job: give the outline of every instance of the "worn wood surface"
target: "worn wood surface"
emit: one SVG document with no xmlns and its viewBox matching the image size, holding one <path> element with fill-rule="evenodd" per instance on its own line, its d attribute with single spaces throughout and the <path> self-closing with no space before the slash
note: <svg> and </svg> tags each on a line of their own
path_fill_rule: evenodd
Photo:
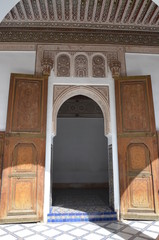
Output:
<svg viewBox="0 0 159 240">
<path fill-rule="evenodd" d="M 159 213 L 158 200 L 158 163 L 157 140 L 155 125 L 154 113 L 152 96 L 151 81 L 150 76 L 138 76 L 134 77 L 123 77 L 116 79 L 115 83 L 116 95 L 117 128 L 118 134 L 118 150 L 119 168 L 120 184 L 121 216 L 124 218 L 152 219 L 157 217 L 155 215 Z"/>
<path fill-rule="evenodd" d="M 0 131 L 0 194 L 1 192 L 2 177 L 2 170 L 3 164 L 4 150 L 4 138 L 5 132 Z"/>
<path fill-rule="evenodd" d="M 9 96 L 7 123 L 5 138 L 4 154 L 3 175 L 1 201 L 0 212 L 1 222 L 11 222 L 15 220 L 17 222 L 26 221 L 39 221 L 43 219 L 43 208 L 44 186 L 45 151 L 46 114 L 47 88 L 47 79 L 43 77 L 37 77 L 32 75 L 12 74 L 11 76 Z"/>
</svg>

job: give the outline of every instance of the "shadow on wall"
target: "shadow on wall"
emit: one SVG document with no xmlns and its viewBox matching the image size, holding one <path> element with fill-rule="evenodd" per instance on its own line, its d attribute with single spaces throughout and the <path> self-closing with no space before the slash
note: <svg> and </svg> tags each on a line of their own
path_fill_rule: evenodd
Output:
<svg viewBox="0 0 159 240">
<path fill-rule="evenodd" d="M 53 183 L 108 183 L 108 143 L 107 139 L 104 135 L 104 130 L 103 118 L 59 118 L 57 128 L 57 135 L 54 139 L 53 150 Z"/>
</svg>

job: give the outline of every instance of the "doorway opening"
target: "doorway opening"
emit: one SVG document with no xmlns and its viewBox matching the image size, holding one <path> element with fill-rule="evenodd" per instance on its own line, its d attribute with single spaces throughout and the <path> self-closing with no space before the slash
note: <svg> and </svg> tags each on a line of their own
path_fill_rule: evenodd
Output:
<svg viewBox="0 0 159 240">
<path fill-rule="evenodd" d="M 87 96 L 81 95 L 75 95 L 64 102 L 61 106 L 57 115 L 57 126 L 56 135 L 53 140 L 52 155 L 51 180 L 52 200 L 52 207 L 50 212 L 54 218 L 58 213 L 58 222 L 61 213 L 61 220 L 69 220 L 70 216 L 73 217 L 78 216 L 78 219 L 87 220 L 94 220 L 98 219 L 103 220 L 107 219 L 112 214 L 113 221 L 117 217 L 114 212 L 113 199 L 113 176 L 111 146 L 108 139 L 104 134 L 104 123 L 103 112 L 97 103 Z"/>
</svg>

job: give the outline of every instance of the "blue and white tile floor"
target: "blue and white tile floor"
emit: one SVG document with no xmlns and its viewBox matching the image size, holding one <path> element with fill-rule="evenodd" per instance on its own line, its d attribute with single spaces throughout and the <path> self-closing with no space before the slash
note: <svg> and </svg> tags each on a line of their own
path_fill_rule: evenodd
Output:
<svg viewBox="0 0 159 240">
<path fill-rule="evenodd" d="M 113 240 L 132 240 L 157 239 L 159 232 L 159 221 L 123 221 L 119 222 L 116 221 L 112 222 L 103 222 L 95 223 L 89 222 L 67 223 L 56 223 L 46 224 L 42 223 L 22 224 L 10 224 L 0 225 L 0 240 L 47 240 L 45 239 L 52 240 L 50 239 L 57 240 L 106 240 L 104 239 Z"/>
<path fill-rule="evenodd" d="M 89 221 L 73 222 L 68 222 L 40 223 L 16 224 L 8 224 L 0 225 L 0 240 L 47 240 L 45 239 L 52 240 L 50 239 L 57 240 L 106 240 L 104 239 L 113 240 L 133 240 L 156 239 L 159 234 L 159 221 L 104 221 L 104 217 L 100 222 L 97 218 L 95 222 Z M 105 211 L 110 212 L 111 210 L 105 205 L 108 205 L 108 197 L 105 191 L 83 191 L 79 190 L 77 191 L 60 191 L 54 196 L 54 208 L 51 208 L 50 213 L 63 214 L 71 214 L 84 213 L 101 212 Z"/>
<path fill-rule="evenodd" d="M 71 222 L 90 221 L 94 222 L 99 221 L 104 221 L 117 220 L 117 214 L 109 207 L 108 206 L 108 195 L 106 189 L 58 189 L 53 192 L 53 205 L 50 209 L 50 211 L 48 215 L 48 222 Z"/>
</svg>

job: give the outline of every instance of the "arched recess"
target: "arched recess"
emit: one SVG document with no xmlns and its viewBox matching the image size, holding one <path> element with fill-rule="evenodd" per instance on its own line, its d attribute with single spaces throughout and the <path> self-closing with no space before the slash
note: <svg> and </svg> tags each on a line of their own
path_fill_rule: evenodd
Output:
<svg viewBox="0 0 159 240">
<path fill-rule="evenodd" d="M 109 99 L 106 95 L 106 98 L 96 87 L 84 86 L 70 86 L 70 87 L 60 93 L 54 102 L 53 106 L 52 127 L 54 135 L 56 135 L 57 127 L 57 115 L 60 108 L 64 102 L 70 98 L 75 96 L 78 95 L 83 95 L 88 97 L 93 100 L 98 104 L 102 111 L 104 120 L 104 133 L 106 137 L 109 134 L 111 134 L 110 125 L 110 112 Z"/>
</svg>

